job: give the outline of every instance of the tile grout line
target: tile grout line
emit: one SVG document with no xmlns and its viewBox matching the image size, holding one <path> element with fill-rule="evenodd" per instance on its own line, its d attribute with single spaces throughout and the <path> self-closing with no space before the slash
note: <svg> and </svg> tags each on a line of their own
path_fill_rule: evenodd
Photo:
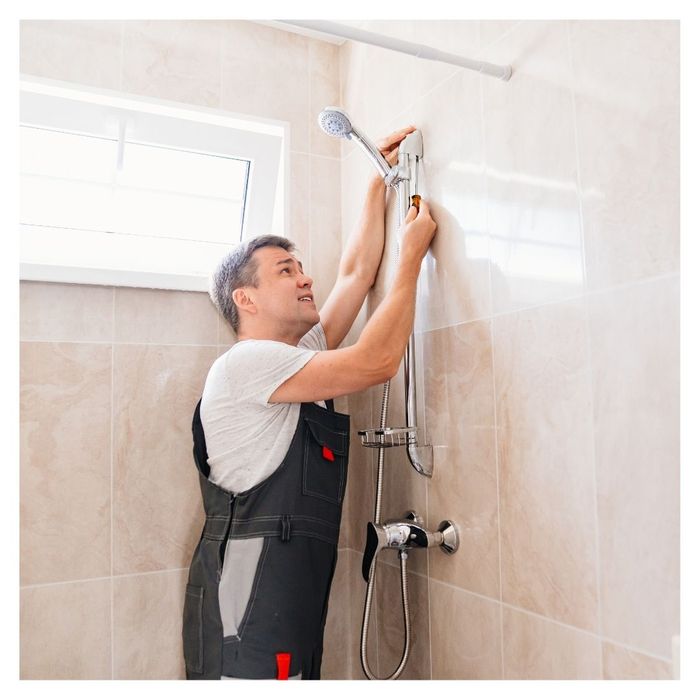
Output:
<svg viewBox="0 0 700 700">
<path fill-rule="evenodd" d="M 590 401 L 589 417 L 591 429 L 592 462 L 591 467 L 594 526 L 593 530 L 596 571 L 597 620 L 599 641 L 599 666 L 600 678 L 604 679 L 604 659 L 602 637 L 603 632 L 602 617 L 602 601 L 600 543 L 600 530 L 598 500 L 597 458 L 595 424 L 595 413 L 593 371 L 593 363 L 589 300 L 585 298 L 585 328 L 587 339 L 586 347 L 588 368 L 588 386 Z M 577 185 L 581 255 L 584 289 L 588 290 L 588 270 L 586 256 L 586 247 L 582 197 L 580 144 L 575 94 L 573 51 L 570 21 L 566 20 L 566 31 L 569 65 L 569 90 L 570 94 L 576 159 Z"/>
<path fill-rule="evenodd" d="M 49 582 L 43 583 L 21 585 L 20 590 L 44 588 L 48 587 L 74 584 L 81 583 L 87 583 L 117 579 L 123 579 L 144 576 L 148 576 L 174 572 L 179 571 L 189 571 L 188 567 L 183 567 L 179 568 L 164 569 L 141 572 L 137 572 L 125 574 L 116 574 L 109 576 L 99 576 L 90 578 Z"/>
<path fill-rule="evenodd" d="M 301 151 L 295 150 L 290 148 L 289 153 L 296 155 L 305 155 L 312 156 L 317 158 L 329 160 L 334 161 L 341 161 L 342 159 L 336 156 L 331 156 L 324 154 L 314 152 L 309 149 L 308 151 Z"/>
</svg>

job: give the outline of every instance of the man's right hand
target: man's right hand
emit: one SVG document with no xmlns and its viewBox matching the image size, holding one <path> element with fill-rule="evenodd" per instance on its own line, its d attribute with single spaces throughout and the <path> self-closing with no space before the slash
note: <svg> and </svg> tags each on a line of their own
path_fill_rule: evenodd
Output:
<svg viewBox="0 0 700 700">
<path fill-rule="evenodd" d="M 403 234 L 401 250 L 402 254 L 410 255 L 420 261 L 424 257 L 428 250 L 437 229 L 437 224 L 431 217 L 428 204 L 425 199 L 421 199 L 419 213 L 413 204 L 409 209 L 402 227 L 404 232 Z"/>
<path fill-rule="evenodd" d="M 421 262 L 429 247 L 437 228 L 436 222 L 431 218 L 428 204 L 422 199 L 419 213 L 413 205 L 402 225 L 404 231 L 399 264 L 388 292 L 365 326 L 357 342 L 353 346 L 317 352 L 305 366 L 274 391 L 267 403 L 288 402 L 307 402 L 347 395 L 385 382 L 395 376 L 400 366 L 414 323 L 417 279 L 420 273 Z"/>
</svg>

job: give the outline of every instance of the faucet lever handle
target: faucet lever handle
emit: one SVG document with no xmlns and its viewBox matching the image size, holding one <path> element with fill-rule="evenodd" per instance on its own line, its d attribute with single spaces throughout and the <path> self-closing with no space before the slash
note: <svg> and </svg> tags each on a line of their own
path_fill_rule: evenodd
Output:
<svg viewBox="0 0 700 700">
<path fill-rule="evenodd" d="M 362 570 L 363 577 L 366 582 L 368 582 L 371 567 L 378 550 L 379 540 L 376 524 L 369 522 L 367 524 L 367 536 L 365 549 L 363 557 Z"/>
</svg>

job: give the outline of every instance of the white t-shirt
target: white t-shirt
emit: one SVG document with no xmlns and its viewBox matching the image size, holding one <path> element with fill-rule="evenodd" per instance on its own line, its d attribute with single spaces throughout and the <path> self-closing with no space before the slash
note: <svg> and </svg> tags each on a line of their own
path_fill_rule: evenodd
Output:
<svg viewBox="0 0 700 700">
<path fill-rule="evenodd" d="M 210 471 L 209 480 L 225 489 L 236 493 L 250 489 L 273 473 L 283 460 L 289 448 L 299 419 L 300 403 L 268 403 L 269 398 L 279 386 L 305 366 L 318 351 L 327 349 L 325 334 L 319 321 L 302 339 L 296 347 L 283 342 L 251 339 L 238 342 L 216 360 L 210 369 L 203 390 L 200 414 L 206 442 Z M 325 401 L 315 401 L 319 406 L 326 407 Z"/>
</svg>

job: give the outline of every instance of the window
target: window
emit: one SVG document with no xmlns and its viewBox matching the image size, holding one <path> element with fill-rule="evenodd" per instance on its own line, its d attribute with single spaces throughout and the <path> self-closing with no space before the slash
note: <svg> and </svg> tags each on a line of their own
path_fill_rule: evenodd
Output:
<svg viewBox="0 0 700 700">
<path fill-rule="evenodd" d="M 272 120 L 256 120 L 239 115 L 49 81 L 24 78 L 21 83 L 20 116 L 21 203 L 20 208 L 20 277 L 25 279 L 207 291 L 209 275 L 223 255 L 238 242 L 264 233 L 284 232 L 284 205 L 286 124 Z"/>
</svg>

